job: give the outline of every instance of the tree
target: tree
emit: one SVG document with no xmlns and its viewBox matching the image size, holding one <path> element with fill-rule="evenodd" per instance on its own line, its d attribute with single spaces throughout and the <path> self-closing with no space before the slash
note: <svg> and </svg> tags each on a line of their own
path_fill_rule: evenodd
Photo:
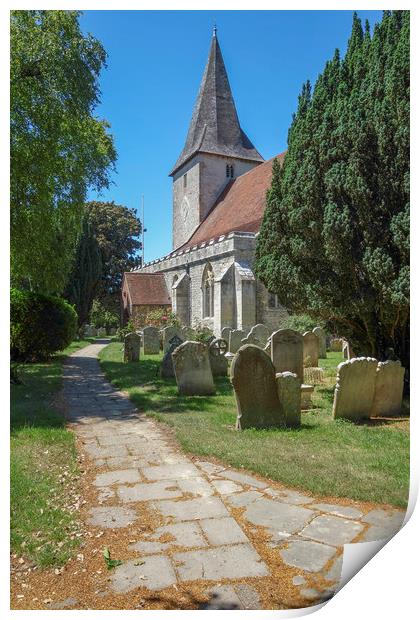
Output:
<svg viewBox="0 0 420 620">
<path fill-rule="evenodd" d="M 87 322 L 92 306 L 102 275 L 102 262 L 100 249 L 92 227 L 85 214 L 82 224 L 82 230 L 78 240 L 74 264 L 65 291 L 64 296 L 69 302 L 75 306 L 78 316 L 78 325 L 80 327 Z"/>
<path fill-rule="evenodd" d="M 108 172 L 116 157 L 112 137 L 107 133 L 108 123 L 94 117 L 93 113 L 100 96 L 98 80 L 101 69 L 105 66 L 106 54 L 100 42 L 91 35 L 84 36 L 79 27 L 77 11 L 47 10 L 11 11 L 11 272 L 13 281 L 38 291 L 61 293 L 65 287 L 74 256 L 75 243 L 80 230 L 84 202 L 88 186 L 100 190 L 108 185 Z"/>
<path fill-rule="evenodd" d="M 86 204 L 86 209 L 89 220 L 94 230 L 101 252 L 103 268 L 102 276 L 97 296 L 106 309 L 119 315 L 120 293 L 123 273 L 140 265 L 140 259 L 137 254 L 142 245 L 139 239 L 141 231 L 141 223 L 136 214 L 135 210 L 110 202 L 99 202 L 93 201 Z"/>
<path fill-rule="evenodd" d="M 409 366 L 409 26 L 409 11 L 385 11 L 371 38 L 368 26 L 364 30 L 358 17 L 354 16 L 352 32 L 344 59 L 336 52 L 317 80 L 312 94 L 307 83 L 303 88 L 288 136 L 288 149 L 282 168 L 274 161 L 272 184 L 267 194 L 267 206 L 257 244 L 256 271 L 269 290 L 276 292 L 283 304 L 295 313 L 305 313 L 329 323 L 333 330 L 348 338 L 357 354 L 374 355 L 384 360 L 391 346 L 405 366 Z"/>
</svg>

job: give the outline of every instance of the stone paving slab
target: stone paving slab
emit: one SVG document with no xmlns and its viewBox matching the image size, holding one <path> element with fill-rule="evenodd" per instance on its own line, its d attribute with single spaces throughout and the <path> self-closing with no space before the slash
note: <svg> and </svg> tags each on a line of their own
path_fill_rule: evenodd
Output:
<svg viewBox="0 0 420 620">
<path fill-rule="evenodd" d="M 225 478 L 239 483 L 257 488 L 263 489 L 267 487 L 268 485 L 260 481 L 252 476 L 239 472 L 232 470 L 225 469 L 217 475 L 220 477 Z"/>
<path fill-rule="evenodd" d="M 288 544 L 287 548 L 280 551 L 280 554 L 284 562 L 290 566 L 293 566 L 309 572 L 319 572 L 336 553 L 336 548 L 323 544 L 310 541 L 293 541 Z"/>
<path fill-rule="evenodd" d="M 127 469 L 123 470 L 113 470 L 97 475 L 93 483 L 95 486 L 102 487 L 106 487 L 118 483 L 120 484 L 125 483 L 132 483 L 140 481 L 140 475 L 138 469 Z"/>
<path fill-rule="evenodd" d="M 156 553 L 161 552 L 175 545 L 186 548 L 201 547 L 206 547 L 208 545 L 199 526 L 199 522 L 195 521 L 190 521 L 167 525 L 157 528 L 153 534 L 146 540 L 130 545 L 130 549 L 146 553 Z M 168 536 L 173 539 L 169 542 L 167 540 Z M 166 542 L 160 542 L 160 537 Z"/>
<path fill-rule="evenodd" d="M 219 494 L 224 495 L 229 495 L 244 490 L 241 486 L 234 482 L 230 480 L 213 480 L 213 485 Z"/>
<path fill-rule="evenodd" d="M 147 556 L 133 560 L 128 561 L 115 568 L 111 577 L 110 588 L 117 593 L 125 593 L 139 587 L 144 587 L 154 591 L 166 588 L 176 583 L 177 579 L 171 563 L 168 558 L 162 555 L 156 556 Z"/>
<path fill-rule="evenodd" d="M 236 584 L 232 586 L 224 585 L 210 588 L 207 592 L 210 597 L 208 602 L 200 605 L 200 609 L 213 610 L 232 610 L 261 609 L 260 600 L 257 591 L 247 584 Z"/>
<path fill-rule="evenodd" d="M 299 531 L 309 520 L 315 513 L 308 509 L 298 506 L 283 504 L 266 498 L 262 498 L 248 505 L 245 511 L 244 515 L 246 519 L 255 525 L 264 526 L 281 533 L 293 534 Z"/>
<path fill-rule="evenodd" d="M 131 486 L 120 486 L 117 491 L 119 496 L 123 503 L 146 501 L 160 499 L 168 499 L 182 496 L 182 490 L 172 481 L 157 481 L 159 482 L 141 483 Z"/>
<path fill-rule="evenodd" d="M 137 519 L 137 513 L 131 509 L 113 506 L 114 507 L 93 507 L 89 512 L 88 523 L 103 528 L 122 528 L 126 527 L 132 523 Z"/>
<path fill-rule="evenodd" d="M 229 516 L 227 509 L 219 498 L 215 497 L 201 497 L 203 498 L 192 499 L 181 501 L 165 501 L 155 502 L 154 506 L 164 517 L 171 517 L 177 521 L 185 521 L 216 517 Z"/>
<path fill-rule="evenodd" d="M 225 498 L 227 502 L 233 506 L 238 507 L 242 507 L 247 506 L 257 500 L 263 498 L 263 495 L 257 491 L 252 490 L 244 492 L 240 493 L 237 493 L 230 495 Z"/>
<path fill-rule="evenodd" d="M 182 478 L 176 480 L 176 482 L 182 491 L 195 495 L 204 497 L 208 497 L 215 494 L 215 489 L 203 478 Z"/>
<path fill-rule="evenodd" d="M 221 547 L 217 547 L 207 550 L 192 551 L 181 553 L 177 553 L 173 556 L 175 564 L 179 577 L 183 581 L 188 581 L 200 579 L 210 579 L 215 580 L 227 578 L 228 579 L 234 579 L 250 577 L 261 577 L 269 574 L 268 569 L 255 550 L 250 544 L 241 544 L 239 545 Z"/>
<path fill-rule="evenodd" d="M 306 527 L 302 530 L 301 535 L 307 538 L 310 538 L 320 542 L 337 546 L 341 546 L 351 542 L 363 530 L 363 526 L 359 523 L 351 521 L 339 517 L 322 515 L 317 517 Z"/>
<path fill-rule="evenodd" d="M 179 463 L 181 464 L 176 464 L 160 465 L 162 466 L 144 468 L 142 472 L 146 479 L 153 480 L 164 480 L 196 477 L 200 477 L 200 471 L 191 463 Z"/>
<path fill-rule="evenodd" d="M 224 518 L 206 519 L 199 522 L 210 544 L 215 546 L 235 543 L 250 542 L 246 536 L 236 521 L 236 520 L 230 517 Z"/>
<path fill-rule="evenodd" d="M 363 516 L 363 512 L 353 507 L 343 506 L 332 504 L 319 503 L 317 504 L 313 504 L 309 507 L 323 512 L 334 514 L 333 515 L 350 519 L 359 519 Z"/>
</svg>

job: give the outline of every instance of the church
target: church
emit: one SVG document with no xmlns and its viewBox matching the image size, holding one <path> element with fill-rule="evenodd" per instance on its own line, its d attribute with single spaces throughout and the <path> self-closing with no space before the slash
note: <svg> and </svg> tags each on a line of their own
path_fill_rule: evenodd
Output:
<svg viewBox="0 0 420 620">
<path fill-rule="evenodd" d="M 172 309 L 183 325 L 192 326 L 202 325 L 208 327 L 219 337 L 223 327 L 246 330 L 257 323 L 263 323 L 270 329 L 277 329 L 281 320 L 287 315 L 286 310 L 255 276 L 253 270 L 256 240 L 264 213 L 266 193 L 271 181 L 273 160 L 265 161 L 243 130 L 240 125 L 216 31 L 214 28 L 207 64 L 202 79 L 183 150 L 170 173 L 173 180 L 173 220 L 172 224 L 173 248 L 168 254 L 124 275 L 122 285 L 122 309 L 124 322 L 131 318 L 138 328 L 142 323 L 142 319 L 150 309 L 160 307 Z M 284 154 L 277 156 L 281 163 Z"/>
</svg>

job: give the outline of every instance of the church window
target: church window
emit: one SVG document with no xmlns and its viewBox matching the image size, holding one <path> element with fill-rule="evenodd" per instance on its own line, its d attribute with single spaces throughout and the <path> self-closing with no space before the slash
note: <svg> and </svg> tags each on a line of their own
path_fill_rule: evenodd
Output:
<svg viewBox="0 0 420 620">
<path fill-rule="evenodd" d="M 226 167 L 226 177 L 229 178 L 233 178 L 234 176 L 234 166 L 229 164 L 227 164 Z"/>
<path fill-rule="evenodd" d="M 183 184 L 184 190 L 187 186 L 187 174 L 186 172 L 183 176 Z"/>
<path fill-rule="evenodd" d="M 203 309 L 203 318 L 212 317 L 214 316 L 214 273 L 211 265 L 207 265 L 204 270 L 203 275 L 202 287 Z"/>
</svg>

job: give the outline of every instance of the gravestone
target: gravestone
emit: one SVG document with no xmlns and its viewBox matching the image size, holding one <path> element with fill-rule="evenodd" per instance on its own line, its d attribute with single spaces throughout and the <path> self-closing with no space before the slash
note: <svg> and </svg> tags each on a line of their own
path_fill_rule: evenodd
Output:
<svg viewBox="0 0 420 620">
<path fill-rule="evenodd" d="M 166 352 L 169 346 L 170 341 L 175 335 L 183 341 L 185 340 L 180 329 L 174 326 L 168 326 L 161 329 L 162 343 L 162 348 L 164 353 Z"/>
<path fill-rule="evenodd" d="M 126 335 L 124 339 L 123 360 L 124 362 L 128 362 L 139 361 L 140 355 L 140 348 L 141 338 L 137 333 L 133 332 Z"/>
<path fill-rule="evenodd" d="M 241 346 L 247 345 L 248 344 L 252 345 L 257 346 L 262 349 L 265 344 L 266 343 L 262 344 L 259 338 L 253 333 L 249 332 L 249 333 L 246 337 L 241 340 Z"/>
<path fill-rule="evenodd" d="M 160 344 L 159 331 L 157 327 L 151 326 L 145 326 L 142 331 L 143 343 L 142 343 L 144 355 L 150 355 L 159 354 L 160 350 Z"/>
<path fill-rule="evenodd" d="M 246 337 L 247 334 L 242 330 L 232 330 L 229 335 L 229 342 L 228 349 L 229 347 L 229 352 L 234 353 L 236 353 L 241 346 L 241 340 Z"/>
<path fill-rule="evenodd" d="M 314 386 L 309 384 L 302 384 L 301 387 L 301 410 L 307 410 L 312 409 L 312 397 L 314 390 Z"/>
<path fill-rule="evenodd" d="M 370 417 L 374 398 L 376 377 L 376 372 L 378 363 L 376 359 L 368 357 L 360 357 L 343 362 L 338 365 L 337 371 L 337 380 L 334 394 L 333 413 L 333 418 L 342 418 L 355 421 Z"/>
<path fill-rule="evenodd" d="M 186 341 L 176 348 L 172 354 L 173 365 L 179 393 L 183 395 L 213 395 L 215 391 L 214 383 L 210 364 L 208 346 L 203 342 Z"/>
<path fill-rule="evenodd" d="M 89 325 L 86 325 L 84 328 L 84 336 L 87 337 L 93 337 L 91 336 L 96 335 L 96 330 L 94 335 L 94 333 L 93 334 L 94 329 L 93 326 Z"/>
<path fill-rule="evenodd" d="M 107 336 L 107 333 L 106 328 L 102 327 L 99 327 L 97 331 L 97 336 L 102 338 Z"/>
<path fill-rule="evenodd" d="M 228 344 L 229 342 L 229 337 L 230 333 L 232 330 L 232 328 L 228 327 L 224 327 L 221 331 L 221 338 L 224 339 Z"/>
<path fill-rule="evenodd" d="M 277 373 L 288 371 L 297 374 L 303 383 L 303 339 L 301 334 L 291 329 L 282 329 L 275 332 L 271 335 L 271 359 Z"/>
<path fill-rule="evenodd" d="M 175 377 L 172 355 L 173 351 L 184 342 L 178 335 L 174 335 L 169 342 L 165 353 L 160 366 L 160 374 L 161 378 L 170 378 Z"/>
<path fill-rule="evenodd" d="M 355 356 L 353 352 L 352 348 L 349 342 L 345 340 L 342 340 L 342 351 L 344 359 L 347 360 L 351 359 Z"/>
<path fill-rule="evenodd" d="M 403 394 L 404 380 L 405 369 L 401 365 L 400 361 L 386 361 L 384 362 L 379 362 L 377 367 L 376 374 L 375 391 L 372 409 L 371 416 L 381 416 L 385 417 L 398 416 L 401 414 L 401 410 Z"/>
<path fill-rule="evenodd" d="M 343 339 L 339 338 L 332 338 L 330 342 L 330 350 L 333 352 L 338 352 L 342 351 L 342 347 Z"/>
<path fill-rule="evenodd" d="M 284 419 L 282 415 L 277 390 L 274 366 L 269 357 L 262 349 L 254 345 L 244 345 L 237 352 L 232 362 L 231 369 L 231 381 L 234 389 L 237 408 L 237 416 L 236 429 L 241 430 L 248 428 L 257 428 L 278 427 L 284 425 Z"/>
<path fill-rule="evenodd" d="M 187 326 L 183 326 L 180 330 L 180 336 L 184 341 L 188 340 L 193 341 L 195 340 L 196 334 L 195 330 L 191 327 Z"/>
<path fill-rule="evenodd" d="M 319 347 L 319 343 L 317 335 L 310 331 L 308 331 L 303 334 L 303 358 L 305 361 L 308 357 L 310 361 L 309 363 L 310 367 L 317 367 L 318 365 Z"/>
<path fill-rule="evenodd" d="M 258 342 L 258 346 L 264 348 L 268 339 L 270 335 L 270 331 L 265 325 L 261 324 L 255 324 L 251 329 L 248 335 L 248 337 L 252 335 Z M 250 344 L 254 344 L 251 341 Z"/>
<path fill-rule="evenodd" d="M 286 372 L 276 374 L 277 391 L 279 399 L 282 416 L 284 417 L 286 426 L 291 427 L 299 427 L 301 423 L 301 383 L 297 374 L 286 371 Z"/>
<path fill-rule="evenodd" d="M 209 346 L 209 353 L 211 369 L 213 377 L 218 376 L 227 376 L 228 361 L 225 355 L 227 352 L 227 341 L 221 338 L 212 341 Z"/>
<path fill-rule="evenodd" d="M 109 329 L 109 334 L 112 336 L 116 335 L 117 329 L 118 328 L 113 327 Z"/>
<path fill-rule="evenodd" d="M 326 335 L 324 331 L 321 327 L 318 326 L 313 329 L 313 333 L 317 336 L 318 340 L 319 350 L 319 358 L 325 359 L 327 357 L 326 352 Z"/>
</svg>

